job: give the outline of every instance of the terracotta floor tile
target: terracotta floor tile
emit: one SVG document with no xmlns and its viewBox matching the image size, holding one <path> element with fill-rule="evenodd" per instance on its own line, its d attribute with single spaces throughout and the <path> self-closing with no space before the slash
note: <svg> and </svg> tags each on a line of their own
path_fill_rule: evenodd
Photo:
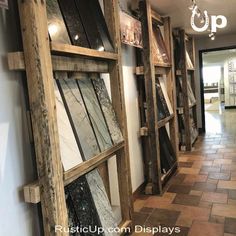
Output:
<svg viewBox="0 0 236 236">
<path fill-rule="evenodd" d="M 220 172 L 221 168 L 219 167 L 202 167 L 200 171 L 203 172 L 211 173 L 212 172 L 217 173 L 215 172 Z"/>
<path fill-rule="evenodd" d="M 228 217 L 236 218 L 236 205 L 232 205 L 220 204 L 213 204 L 212 213 L 210 214 L 214 215 Z"/>
<path fill-rule="evenodd" d="M 229 190 L 229 199 L 231 199 L 236 200 L 236 190 Z"/>
<path fill-rule="evenodd" d="M 223 236 L 224 232 L 224 226 L 220 224 L 211 223 L 207 222 L 203 222 L 195 221 L 194 222 L 189 232 L 188 236 Z"/>
<path fill-rule="evenodd" d="M 176 195 L 177 194 L 173 193 L 168 192 L 166 193 L 161 197 L 157 196 L 152 196 L 147 199 L 145 205 L 145 207 L 152 208 L 157 208 L 161 205 L 166 205 L 171 204 L 174 199 Z"/>
<path fill-rule="evenodd" d="M 180 162 L 178 163 L 179 167 L 184 167 L 191 168 L 194 162 Z"/>
<path fill-rule="evenodd" d="M 236 180 L 236 172 L 231 172 L 231 180 Z"/>
<path fill-rule="evenodd" d="M 192 206 L 197 206 L 199 204 L 201 197 L 199 196 L 190 195 L 186 194 L 177 194 L 173 202 L 173 204 L 187 205 Z"/>
<path fill-rule="evenodd" d="M 213 223 L 224 224 L 225 222 L 225 217 L 219 216 L 210 216 L 209 222 Z"/>
<path fill-rule="evenodd" d="M 235 189 L 236 191 L 236 181 L 229 181 L 219 180 L 217 187 L 218 188 L 231 189 Z"/>
<path fill-rule="evenodd" d="M 216 184 L 208 183 L 195 183 L 195 184 L 192 189 L 194 190 L 205 191 L 209 192 L 211 191 L 215 191 L 216 189 L 217 184 L 216 186 Z"/>
<path fill-rule="evenodd" d="M 144 207 L 140 209 L 140 213 L 143 213 L 150 214 L 155 210 L 152 208 Z"/>
<path fill-rule="evenodd" d="M 207 183 L 217 184 L 216 185 L 218 184 L 218 180 L 216 179 L 211 179 L 209 178 L 206 182 Z"/>
<path fill-rule="evenodd" d="M 200 201 L 198 206 L 202 208 L 204 208 L 211 209 L 213 204 L 212 202 L 202 201 Z"/>
<path fill-rule="evenodd" d="M 236 236 L 236 234 L 234 234 L 224 233 L 224 236 Z"/>
<path fill-rule="evenodd" d="M 203 192 L 203 194 L 201 200 L 204 201 L 215 203 L 227 203 L 228 197 L 228 195 L 226 194 L 221 193 L 207 192 Z"/>
<path fill-rule="evenodd" d="M 208 178 L 212 179 L 221 180 L 229 180 L 230 178 L 230 174 L 228 173 L 209 173 L 209 174 Z"/>
<path fill-rule="evenodd" d="M 145 204 L 145 200 L 143 200 L 137 199 L 136 201 L 135 199 L 134 206 L 134 210 L 135 212 L 139 212 L 141 208 L 143 208 Z"/>
<path fill-rule="evenodd" d="M 151 215 L 149 217 L 147 221 L 147 222 L 153 226 L 159 226 L 160 224 L 175 225 L 176 222 L 180 214 L 180 212 L 178 211 L 162 209 L 155 209 Z"/>
<path fill-rule="evenodd" d="M 191 190 L 192 186 L 182 185 L 172 185 L 168 188 L 168 192 L 177 193 L 188 194 Z"/>
<path fill-rule="evenodd" d="M 198 196 L 202 196 L 203 192 L 202 191 L 192 190 L 191 190 L 189 194 L 191 195 Z"/>
<path fill-rule="evenodd" d="M 133 221 L 134 225 L 142 225 L 142 226 L 144 225 L 146 221 L 149 216 L 149 214 L 145 213 L 135 212 L 133 215 Z"/>
<path fill-rule="evenodd" d="M 222 165 L 221 170 L 227 170 L 232 171 L 236 171 L 236 165 L 235 164 L 233 165 Z"/>
<path fill-rule="evenodd" d="M 184 180 L 183 182 L 185 183 L 189 183 L 189 184 L 197 182 L 206 182 L 207 178 L 207 175 L 187 175 Z"/>
<path fill-rule="evenodd" d="M 234 218 L 227 218 L 226 216 L 225 220 L 225 224 L 224 231 L 226 233 L 236 234 L 236 219 Z"/>
<path fill-rule="evenodd" d="M 179 173 L 184 174 L 198 174 L 200 172 L 200 168 L 183 168 L 185 167 L 179 169 Z"/>
<path fill-rule="evenodd" d="M 232 161 L 233 160 L 227 159 L 217 159 L 213 161 L 213 165 L 219 165 L 219 166 L 223 164 L 227 165 L 231 165 Z"/>
</svg>

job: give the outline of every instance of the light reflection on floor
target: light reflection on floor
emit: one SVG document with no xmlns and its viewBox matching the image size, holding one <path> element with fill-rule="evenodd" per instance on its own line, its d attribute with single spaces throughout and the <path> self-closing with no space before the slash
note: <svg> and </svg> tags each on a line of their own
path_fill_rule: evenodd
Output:
<svg viewBox="0 0 236 236">
<path fill-rule="evenodd" d="M 214 133 L 215 134 L 235 134 L 236 132 L 236 109 L 229 109 L 225 110 L 223 108 L 221 113 L 220 111 L 220 115 L 218 111 L 206 111 L 205 114 L 206 129 L 206 133 L 210 134 Z"/>
</svg>

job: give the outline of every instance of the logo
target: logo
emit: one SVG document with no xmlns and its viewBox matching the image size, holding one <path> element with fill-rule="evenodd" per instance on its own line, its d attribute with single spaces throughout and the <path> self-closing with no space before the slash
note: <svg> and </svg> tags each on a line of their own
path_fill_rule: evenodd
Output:
<svg viewBox="0 0 236 236">
<path fill-rule="evenodd" d="M 227 26 L 227 19 L 225 16 L 221 15 L 215 16 L 217 15 L 213 15 L 209 17 L 208 13 L 205 9 L 203 16 L 205 20 L 204 23 L 205 24 L 201 27 L 196 26 L 195 21 L 195 19 L 198 14 L 197 12 L 193 10 L 192 12 L 191 21 L 191 25 L 194 31 L 198 32 L 202 32 L 206 31 L 209 27 L 209 26 L 211 27 L 211 31 L 212 33 L 216 33 L 217 31 L 217 29 L 219 29 L 223 28 Z"/>
</svg>

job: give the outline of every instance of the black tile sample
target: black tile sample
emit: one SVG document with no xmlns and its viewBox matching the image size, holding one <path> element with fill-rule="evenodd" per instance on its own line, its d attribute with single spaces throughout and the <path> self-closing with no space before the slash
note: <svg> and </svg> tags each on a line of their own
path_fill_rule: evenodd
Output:
<svg viewBox="0 0 236 236">
<path fill-rule="evenodd" d="M 165 118 L 170 116 L 170 114 L 164 95 L 158 78 L 156 78 L 156 95 L 158 110 L 158 120 L 161 120 Z"/>
<path fill-rule="evenodd" d="M 169 172 L 167 171 L 172 168 L 172 167 L 175 163 L 177 161 L 176 156 L 171 143 L 167 132 L 165 127 L 161 127 L 159 130 L 159 135 L 160 149 L 161 167 L 163 173 Z"/>
<path fill-rule="evenodd" d="M 106 123 L 99 103 L 92 83 L 90 79 L 87 77 L 85 77 L 78 80 L 77 81 L 78 84 L 82 95 L 83 100 L 90 118 L 93 128 L 94 131 L 101 151 L 103 151 L 113 146 L 110 134 Z"/>
<path fill-rule="evenodd" d="M 85 176 L 82 176 L 67 186 L 66 185 L 65 191 L 67 196 L 67 206 L 70 212 L 69 216 L 74 218 L 69 221 L 71 222 L 82 229 L 85 228 L 91 228 L 92 230 L 96 228 L 97 227 L 102 227 L 99 218 L 91 193 L 90 189 Z M 81 233 L 81 235 L 93 235 L 95 236 L 99 234 L 96 232 L 92 233 L 92 231 L 88 233 Z M 100 234 L 103 235 L 105 234 Z"/>
<path fill-rule="evenodd" d="M 99 78 L 93 79 L 92 78 L 92 82 L 94 86 L 100 105 L 107 123 L 108 127 L 110 133 L 114 144 L 116 144 L 124 140 L 116 118 L 115 112 L 112 106 L 111 100 L 110 99 L 105 85 L 104 80 L 98 77 Z"/>
<path fill-rule="evenodd" d="M 92 128 L 91 123 L 85 108 L 84 103 L 79 90 L 77 83 L 74 79 L 59 79 L 58 82 L 58 86 L 60 91 L 69 117 L 74 131 L 75 136 L 77 139 L 77 141 L 81 148 L 83 153 L 82 157 L 84 161 L 89 159 L 100 153 L 99 147 L 94 133 Z"/>
<path fill-rule="evenodd" d="M 75 0 L 84 28 L 91 48 L 94 49 L 101 51 L 113 51 L 113 48 L 110 42 L 111 42 L 105 20 L 99 3 L 98 0 Z"/>
<path fill-rule="evenodd" d="M 67 27 L 70 38 L 73 44 L 74 45 L 89 48 L 90 46 L 81 21 L 79 13 L 76 7 L 75 2 L 74 0 L 59 0 L 59 3 L 61 11 L 65 20 L 65 23 Z"/>
<path fill-rule="evenodd" d="M 58 4 L 57 0 L 48 0 L 46 1 L 47 5 L 47 12 L 48 26 L 48 30 L 51 41 L 58 43 L 68 44 L 72 44 L 71 43 L 64 21 L 64 20 L 61 13 L 60 8 Z"/>
<path fill-rule="evenodd" d="M 92 12 L 95 20 L 96 21 L 98 30 L 104 46 L 106 52 L 107 51 L 111 51 L 115 50 L 113 48 L 111 39 L 109 33 L 104 17 L 101 7 L 98 0 L 88 0 L 91 12 Z"/>
</svg>

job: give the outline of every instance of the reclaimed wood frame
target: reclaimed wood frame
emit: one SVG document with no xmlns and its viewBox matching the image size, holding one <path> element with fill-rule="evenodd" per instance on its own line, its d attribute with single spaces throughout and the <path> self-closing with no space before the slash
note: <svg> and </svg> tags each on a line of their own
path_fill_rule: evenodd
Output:
<svg viewBox="0 0 236 236">
<path fill-rule="evenodd" d="M 141 116 L 142 117 L 146 116 L 143 113 L 147 110 L 146 115 L 147 119 L 145 123 L 141 121 L 140 137 L 142 136 L 145 175 L 146 183 L 145 194 L 162 194 L 164 185 L 171 175 L 176 171 L 177 163 L 164 175 L 161 174 L 159 134 L 159 129 L 169 123 L 170 133 L 170 139 L 177 157 L 178 157 L 178 129 L 176 115 L 176 96 L 174 71 L 173 67 L 174 63 L 173 56 L 173 50 L 172 31 L 169 17 L 162 17 L 151 8 L 150 0 L 140 0 L 140 16 L 142 24 L 143 46 L 143 66 L 137 67 L 135 71 L 138 81 L 144 79 L 145 83 L 145 88 L 138 83 L 139 97 L 139 104 Z M 155 75 L 166 75 L 167 85 L 167 91 L 174 113 L 168 117 L 158 122 L 158 112 L 156 100 L 156 92 L 155 81 L 156 83 Z M 167 64 L 156 64 L 153 59 L 153 52 L 152 50 L 153 46 L 152 28 L 153 22 L 164 27 L 164 37 L 167 48 L 167 51 L 171 62 Z M 146 101 L 144 104 L 144 93 L 145 89 Z"/>
<path fill-rule="evenodd" d="M 122 219 L 120 227 L 131 227 L 133 210 L 129 155 L 127 124 L 126 116 L 122 70 L 121 53 L 121 44 L 120 40 L 118 2 L 117 0 L 104 0 L 104 14 L 115 49 L 114 53 L 106 52 L 102 52 L 91 49 L 68 45 L 49 42 L 47 25 L 46 0 L 18 0 L 23 46 L 23 52 L 13 52 L 8 54 L 8 64 L 10 70 L 22 71 L 26 71 L 29 97 L 31 119 L 37 166 L 38 178 L 37 182 L 24 186 L 24 192 L 25 202 L 33 203 L 37 203 L 41 202 L 44 228 L 44 232 L 46 236 L 59 235 L 69 235 L 65 232 L 55 232 L 55 226 L 60 225 L 64 227 L 68 227 L 68 218 L 65 199 L 64 185 L 67 185 L 80 176 L 85 174 L 93 169 L 102 165 L 111 157 L 115 155 L 116 157 Z M 90 160 L 84 162 L 69 171 L 63 172 L 60 155 L 54 90 L 53 81 L 53 71 L 72 71 L 94 73 L 110 73 L 112 102 L 116 115 L 124 137 L 124 141 L 101 153 Z"/>
<path fill-rule="evenodd" d="M 184 116 L 185 130 L 185 138 L 186 142 L 185 145 L 180 146 L 180 150 L 183 151 L 192 151 L 193 146 L 195 142 L 197 140 L 197 136 L 194 140 L 191 139 L 190 118 L 190 111 L 192 108 L 194 121 L 195 122 L 197 127 L 197 103 L 190 105 L 189 106 L 188 91 L 188 84 L 187 86 L 188 78 L 188 73 L 191 73 L 191 83 L 190 83 L 194 94 L 196 99 L 195 84 L 195 80 L 194 82 L 195 74 L 195 44 L 194 37 L 191 36 L 186 34 L 185 30 L 181 29 L 175 29 L 174 32 L 174 36 L 180 38 L 180 42 L 181 52 L 182 58 L 180 58 L 181 63 L 179 68 L 176 66 L 175 70 L 176 76 L 182 76 L 182 82 L 183 98 L 184 96 L 183 103 L 183 107 L 179 107 L 177 108 L 178 114 L 183 114 Z M 192 61 L 194 68 L 189 68 L 187 67 L 187 63 L 186 54 L 187 46 L 186 41 L 188 40 L 189 42 L 191 51 L 188 51 L 190 55 L 189 55 Z"/>
</svg>

